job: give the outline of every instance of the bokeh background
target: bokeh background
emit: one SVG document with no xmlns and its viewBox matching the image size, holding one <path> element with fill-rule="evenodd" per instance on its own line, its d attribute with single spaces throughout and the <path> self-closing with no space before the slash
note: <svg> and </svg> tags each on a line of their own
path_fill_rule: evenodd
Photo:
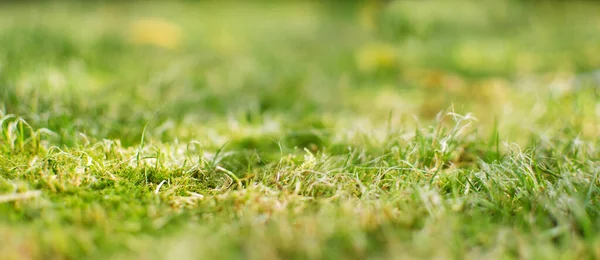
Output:
<svg viewBox="0 0 600 260">
<path fill-rule="evenodd" d="M 37 127 L 45 127 L 59 134 L 61 143 L 71 145 L 78 132 L 98 138 L 119 139 L 126 145 L 138 143 L 144 125 L 150 121 L 148 136 L 160 139 L 163 134 L 189 140 L 199 138 L 193 128 L 207 125 L 229 127 L 224 121 L 262 122 L 267 118 L 310 127 L 329 118 L 353 121 L 364 118 L 373 124 L 385 122 L 391 116 L 429 120 L 450 107 L 460 113 L 475 112 L 484 125 L 498 119 L 503 124 L 532 124 L 546 122 L 556 108 L 547 105 L 548 100 L 561 104 L 568 101 L 574 114 L 581 114 L 577 124 L 588 124 L 586 131 L 596 133 L 595 112 L 597 78 L 594 73 L 600 65 L 600 5 L 594 2 L 530 1 L 210 1 L 149 2 L 91 1 L 78 2 L 4 2 L 0 11 L 0 102 L 5 112 L 24 116 Z M 591 95 L 573 95 L 586 90 Z M 560 118 L 566 122 L 573 118 Z"/>
</svg>

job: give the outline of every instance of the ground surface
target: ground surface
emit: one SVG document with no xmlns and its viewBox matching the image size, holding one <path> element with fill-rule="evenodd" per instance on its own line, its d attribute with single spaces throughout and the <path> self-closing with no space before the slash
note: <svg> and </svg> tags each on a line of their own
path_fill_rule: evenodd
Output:
<svg viewBox="0 0 600 260">
<path fill-rule="evenodd" d="M 331 6 L 308 4 L 212 4 L 6 5 L 0 8 L 0 251 L 3 259 L 166 259 L 251 258 L 255 259 L 360 258 L 586 258 L 600 257 L 600 186 L 600 109 L 598 84 L 589 73 L 600 67 L 600 5 L 585 3 L 524 5 L 515 3 L 415 2 L 410 1 L 378 12 L 376 7 Z"/>
</svg>

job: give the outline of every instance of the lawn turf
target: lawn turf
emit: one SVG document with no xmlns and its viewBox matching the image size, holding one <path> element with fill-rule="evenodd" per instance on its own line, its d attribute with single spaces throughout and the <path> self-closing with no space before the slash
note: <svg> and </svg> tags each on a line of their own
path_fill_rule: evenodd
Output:
<svg viewBox="0 0 600 260">
<path fill-rule="evenodd" d="M 475 259 L 590 259 L 600 257 L 600 187 L 600 87 L 594 71 L 600 67 L 600 4 L 589 2 L 449 2 L 394 2 L 384 8 L 335 3 L 293 2 L 188 2 L 103 3 L 40 2 L 3 4 L 0 10 L 0 249 L 1 259 L 365 259 L 426 258 Z"/>
</svg>

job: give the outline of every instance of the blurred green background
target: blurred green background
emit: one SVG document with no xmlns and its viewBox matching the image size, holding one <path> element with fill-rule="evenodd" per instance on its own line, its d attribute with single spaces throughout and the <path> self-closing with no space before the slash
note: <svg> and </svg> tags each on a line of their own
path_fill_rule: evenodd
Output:
<svg viewBox="0 0 600 260">
<path fill-rule="evenodd" d="M 172 2 L 63 2 L 32 2 L 4 4 L 0 11 L 0 102 L 5 112 L 26 116 L 33 124 L 59 132 L 63 143 L 72 143 L 74 134 L 80 131 L 101 138 L 117 138 L 126 144 L 138 143 L 142 126 L 151 119 L 157 126 L 171 120 L 175 125 L 190 123 L 208 123 L 228 116 L 258 121 L 264 114 L 282 117 L 293 122 L 312 116 L 354 114 L 385 120 L 390 112 L 433 118 L 436 113 L 454 104 L 457 110 L 470 111 L 483 104 L 483 117 L 493 118 L 507 111 L 493 106 L 510 92 L 522 92 L 529 87 L 549 93 L 552 81 L 567 81 L 580 73 L 593 72 L 600 66 L 600 33 L 599 5 L 593 2 L 456 1 L 326 2 L 246 2 L 242 1 Z M 194 133 L 178 132 L 176 136 L 193 138 Z"/>
</svg>

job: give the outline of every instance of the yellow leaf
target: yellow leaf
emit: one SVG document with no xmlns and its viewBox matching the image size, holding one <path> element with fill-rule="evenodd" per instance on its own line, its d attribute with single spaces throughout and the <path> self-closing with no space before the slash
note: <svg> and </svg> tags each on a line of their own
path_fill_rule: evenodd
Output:
<svg viewBox="0 0 600 260">
<path fill-rule="evenodd" d="M 398 62 L 398 58 L 396 53 L 396 49 L 391 45 L 382 43 L 373 43 L 365 46 L 359 50 L 356 55 L 356 60 L 358 68 L 363 72 L 373 72 L 380 69 L 391 69 L 396 67 Z"/>
<path fill-rule="evenodd" d="M 130 40 L 133 44 L 152 45 L 168 49 L 174 49 L 180 44 L 181 29 L 176 25 L 163 19 L 151 18 L 146 19 L 141 19 L 133 22 L 130 26 L 130 32 L 129 34 Z"/>
</svg>

